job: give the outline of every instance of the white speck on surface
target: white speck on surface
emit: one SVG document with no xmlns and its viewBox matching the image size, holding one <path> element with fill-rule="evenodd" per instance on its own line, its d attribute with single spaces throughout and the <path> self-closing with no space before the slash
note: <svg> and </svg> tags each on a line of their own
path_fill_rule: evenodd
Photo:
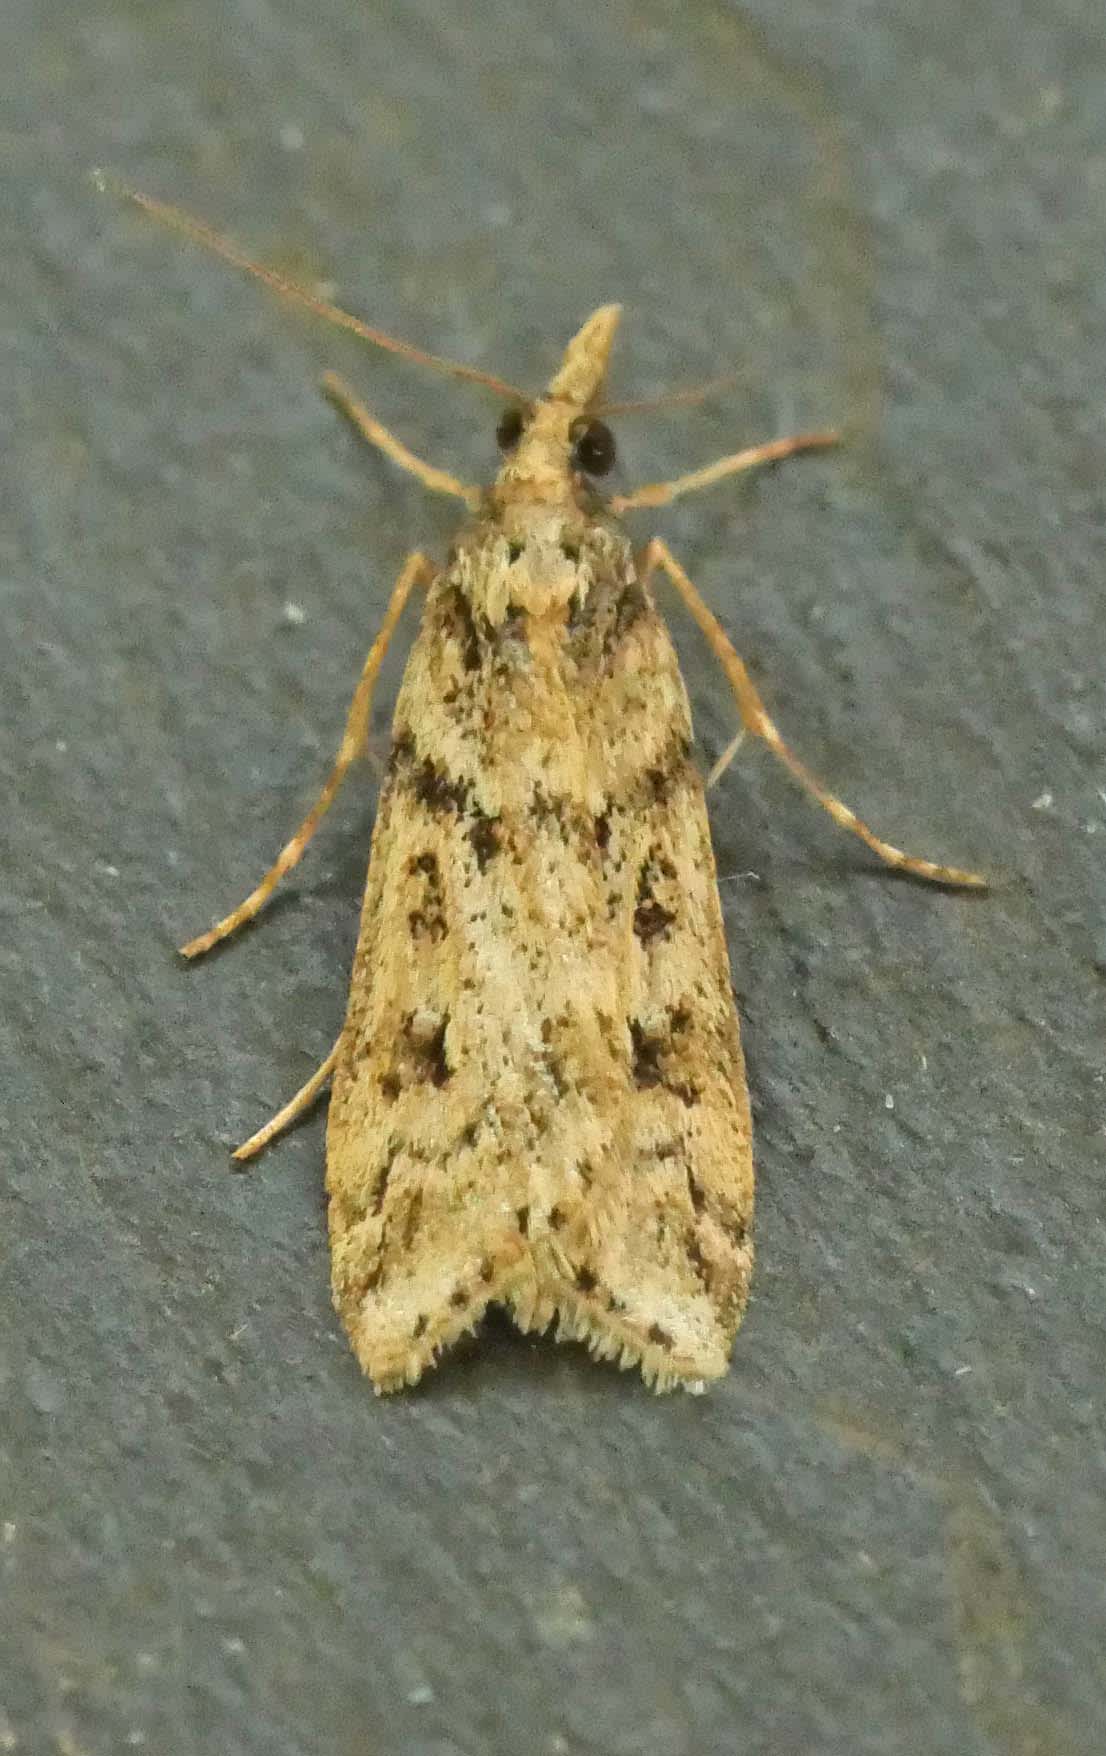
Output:
<svg viewBox="0 0 1106 1756">
<path fill-rule="evenodd" d="M 564 1648 L 593 1640 L 595 1628 L 583 1595 L 577 1587 L 571 1584 L 564 1584 L 554 1588 L 544 1599 L 534 1604 L 534 1624 L 539 1637 L 545 1645 L 555 1648 Z"/>
<path fill-rule="evenodd" d="M 1032 801 L 1031 808 L 1037 811 L 1042 811 L 1051 809 L 1053 805 L 1053 794 L 1046 790 L 1039 794 L 1037 798 Z"/>
<path fill-rule="evenodd" d="M 406 1698 L 409 1704 L 417 1707 L 426 1706 L 432 1704 L 435 1698 L 433 1689 L 427 1684 L 423 1684 L 409 1690 Z"/>
<path fill-rule="evenodd" d="M 279 131 L 279 141 L 282 148 L 289 152 L 297 152 L 303 149 L 305 142 L 305 136 L 302 127 L 294 123 L 285 123 Z"/>
<path fill-rule="evenodd" d="M 302 605 L 290 600 L 284 604 L 282 612 L 282 620 L 284 625 L 294 627 L 302 626 L 306 620 L 306 612 Z"/>
<path fill-rule="evenodd" d="M 895 1100 L 893 1094 L 889 1092 L 884 1096 L 884 1106 L 887 1111 L 893 1111 L 895 1108 Z"/>
</svg>

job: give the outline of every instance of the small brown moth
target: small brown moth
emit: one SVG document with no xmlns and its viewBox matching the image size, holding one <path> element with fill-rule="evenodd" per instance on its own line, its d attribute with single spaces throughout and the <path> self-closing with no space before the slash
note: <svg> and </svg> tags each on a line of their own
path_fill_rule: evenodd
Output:
<svg viewBox="0 0 1106 1756">
<path fill-rule="evenodd" d="M 891 866 L 943 884 L 982 886 L 979 875 L 911 857 L 880 839 L 815 779 L 781 739 L 731 641 L 660 538 L 636 555 L 618 519 L 774 459 L 833 442 L 834 434 L 812 433 L 746 449 L 690 475 L 603 500 L 594 486 L 615 458 L 601 397 L 620 307 L 598 308 L 573 338 L 547 391 L 531 400 L 486 374 L 421 354 L 276 276 L 179 211 L 124 189 L 136 204 L 302 304 L 383 346 L 492 388 L 510 400 L 497 432 L 505 461 L 489 490 L 467 486 L 418 459 L 329 374 L 324 388 L 366 438 L 434 490 L 457 496 L 470 512 L 443 567 L 415 552 L 402 569 L 354 695 L 340 752 L 315 807 L 248 899 L 182 951 L 196 958 L 254 916 L 301 855 L 366 738 L 378 665 L 411 591 L 426 588 L 423 618 L 397 698 L 389 773 L 379 802 L 346 1021 L 332 1053 L 294 1099 L 234 1155 L 246 1160 L 280 1132 L 333 1080 L 326 1153 L 334 1298 L 358 1358 L 379 1393 L 412 1383 L 494 1303 L 508 1308 L 519 1328 L 583 1340 L 595 1355 L 638 1367 L 655 1389 L 696 1388 L 723 1374 L 747 1298 L 752 1264 L 753 1172 L 748 1098 L 707 819 L 684 682 L 649 585 L 658 566 L 669 576 L 716 653 L 733 689 L 743 726 L 766 742 L 811 795 Z"/>
</svg>

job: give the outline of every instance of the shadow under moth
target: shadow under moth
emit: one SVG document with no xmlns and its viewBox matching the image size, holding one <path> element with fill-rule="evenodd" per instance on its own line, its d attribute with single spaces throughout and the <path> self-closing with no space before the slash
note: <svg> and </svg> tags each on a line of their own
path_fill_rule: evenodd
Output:
<svg viewBox="0 0 1106 1756">
<path fill-rule="evenodd" d="M 385 335 L 258 264 L 195 219 L 126 188 L 127 199 L 299 303 L 386 349 L 492 388 L 508 403 L 497 430 L 504 461 L 490 489 L 472 488 L 417 458 L 330 373 L 324 387 L 365 438 L 433 489 L 461 498 L 469 515 L 441 567 L 415 552 L 402 569 L 354 695 L 337 761 L 312 811 L 246 902 L 182 950 L 195 958 L 253 917 L 303 851 L 368 735 L 373 688 L 383 654 L 411 592 L 425 591 L 422 619 L 398 694 L 387 777 L 379 801 L 346 1018 L 334 1050 L 299 1094 L 235 1155 L 250 1158 L 331 1085 L 326 1172 L 334 1299 L 358 1359 L 379 1393 L 413 1383 L 495 1303 L 523 1329 L 583 1340 L 595 1355 L 637 1367 L 655 1389 L 698 1388 L 723 1374 L 748 1295 L 752 1263 L 753 1173 L 749 1105 L 702 782 L 693 758 L 689 704 L 670 637 L 650 586 L 658 567 L 671 579 L 716 654 L 733 690 L 744 731 L 763 739 L 810 794 L 890 865 L 943 884 L 981 887 L 979 875 L 912 857 L 881 840 L 817 781 L 781 739 L 730 639 L 660 538 L 635 553 L 620 516 L 835 438 L 818 432 L 745 449 L 693 474 L 604 499 L 595 485 L 615 459 L 602 389 L 620 307 L 598 308 L 571 341 L 547 390 L 531 399 L 491 375 L 438 359 Z"/>
</svg>

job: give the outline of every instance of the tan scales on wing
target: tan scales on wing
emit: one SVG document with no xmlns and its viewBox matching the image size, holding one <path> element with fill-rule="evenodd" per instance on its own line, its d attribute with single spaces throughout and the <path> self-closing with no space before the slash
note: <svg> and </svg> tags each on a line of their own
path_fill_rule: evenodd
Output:
<svg viewBox="0 0 1106 1756">
<path fill-rule="evenodd" d="M 335 1074 L 327 1152 L 336 1297 L 363 1364 L 382 1389 L 412 1379 L 493 1300 L 508 1303 L 523 1327 L 559 1326 L 664 1383 L 713 1377 L 723 1370 L 749 1282 L 752 1181 L 747 1102 L 701 786 L 691 762 L 688 705 L 669 636 L 635 574 L 626 538 L 595 523 L 576 528 L 555 505 L 536 518 L 514 558 L 497 525 L 477 527 L 433 588 L 396 707 L 393 768 L 381 802 L 347 1021 Z"/>
</svg>

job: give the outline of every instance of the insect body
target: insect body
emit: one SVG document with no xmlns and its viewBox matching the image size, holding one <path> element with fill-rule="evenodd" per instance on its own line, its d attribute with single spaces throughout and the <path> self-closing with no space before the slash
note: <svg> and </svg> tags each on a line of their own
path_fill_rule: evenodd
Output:
<svg viewBox="0 0 1106 1756">
<path fill-rule="evenodd" d="M 593 489 L 573 467 L 584 411 L 597 396 L 618 310 L 599 310 L 575 339 L 547 396 L 533 406 L 482 509 L 433 583 L 396 706 L 391 768 L 378 813 L 347 1021 L 338 1047 L 327 1140 L 335 1298 L 362 1362 L 382 1387 L 412 1379 L 493 1300 L 508 1306 L 523 1329 L 558 1327 L 666 1385 L 720 1374 L 745 1300 L 751 1265 L 752 1174 L 748 1106 L 701 783 L 692 759 L 688 704 L 672 646 L 622 529 L 595 513 Z"/>
<path fill-rule="evenodd" d="M 413 588 L 426 586 L 424 614 L 397 699 L 389 771 L 379 804 L 345 1025 L 331 1055 L 299 1095 L 235 1155 L 249 1158 L 305 1107 L 332 1076 L 326 1175 L 335 1301 L 360 1362 L 380 1392 L 411 1383 L 494 1302 L 523 1328 L 583 1339 L 596 1354 L 638 1367 L 656 1388 L 698 1387 L 723 1373 L 748 1292 L 752 1261 L 753 1175 L 748 1101 L 702 784 L 693 760 L 689 705 L 669 634 L 654 605 L 649 577 L 664 567 L 714 647 L 733 686 L 745 727 L 763 738 L 828 810 L 891 864 L 949 884 L 980 885 L 977 875 L 916 860 L 881 841 L 810 775 L 784 744 L 722 629 L 659 539 L 636 555 L 617 515 L 833 438 L 819 433 L 748 449 L 691 476 L 602 502 L 593 483 L 613 462 L 613 437 L 598 413 L 619 307 L 606 305 L 584 323 L 543 396 L 511 405 L 498 427 L 504 462 L 490 490 L 474 490 L 418 460 L 331 375 L 326 388 L 365 436 L 435 489 L 460 496 L 471 514 L 441 570 L 416 553 L 403 568 L 356 691 L 339 757 L 317 805 L 246 903 L 183 950 L 195 957 L 256 913 L 304 848 L 367 735 L 373 684 L 386 643 Z M 221 240 L 145 197 L 131 197 L 273 283 Z"/>
</svg>

